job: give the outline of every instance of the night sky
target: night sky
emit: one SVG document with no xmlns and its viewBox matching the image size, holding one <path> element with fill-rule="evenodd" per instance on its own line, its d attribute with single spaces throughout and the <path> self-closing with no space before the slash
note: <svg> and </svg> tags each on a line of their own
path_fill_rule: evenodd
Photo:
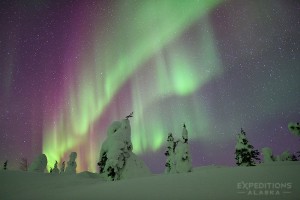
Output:
<svg viewBox="0 0 300 200">
<path fill-rule="evenodd" d="M 70 152 L 74 151 L 78 153 L 78 171 L 88 170 L 96 172 L 101 144 L 106 137 L 106 129 L 113 121 L 121 119 L 133 111 L 135 116 L 131 119 L 133 150 L 143 159 L 153 172 L 163 172 L 165 161 L 166 138 L 170 131 L 179 139 L 185 122 L 189 133 L 193 166 L 212 165 L 235 166 L 234 153 L 237 134 L 242 126 L 251 144 L 257 149 L 271 147 L 276 156 L 286 150 L 293 152 L 300 150 L 300 138 L 288 132 L 288 123 L 300 121 L 300 2 L 296 0 L 270 0 L 236 1 L 208 0 L 204 1 L 160 0 L 85 1 L 73 0 L 60 1 L 40 0 L 27 0 L 21 1 L 1 0 L 0 7 L 0 164 L 8 159 L 8 168 L 17 168 L 21 157 L 26 157 L 30 162 L 41 153 L 47 154 L 49 166 L 53 166 L 55 161 L 67 160 Z"/>
</svg>

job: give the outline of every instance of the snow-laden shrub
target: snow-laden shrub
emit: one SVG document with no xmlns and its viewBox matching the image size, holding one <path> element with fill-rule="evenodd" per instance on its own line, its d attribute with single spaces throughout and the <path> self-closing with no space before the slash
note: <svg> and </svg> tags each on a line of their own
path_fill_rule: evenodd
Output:
<svg viewBox="0 0 300 200">
<path fill-rule="evenodd" d="M 100 174 L 105 178 L 109 180 L 117 180 L 139 176 L 149 175 L 150 171 L 143 161 L 141 160 L 132 152 L 133 148 L 131 140 L 131 128 L 130 123 L 128 117 L 120 121 L 116 121 L 111 124 L 108 129 L 107 133 L 107 137 L 101 146 L 100 157 L 98 164 Z"/>
<path fill-rule="evenodd" d="M 47 164 L 47 158 L 45 154 L 42 154 L 40 155 L 33 161 L 29 167 L 28 171 L 35 172 L 43 172 L 41 173 L 45 172 Z"/>
<path fill-rule="evenodd" d="M 65 172 L 69 174 L 76 174 L 77 163 L 76 162 L 77 154 L 76 152 L 72 152 L 69 157 L 69 161 L 67 162 L 67 166 Z"/>
</svg>

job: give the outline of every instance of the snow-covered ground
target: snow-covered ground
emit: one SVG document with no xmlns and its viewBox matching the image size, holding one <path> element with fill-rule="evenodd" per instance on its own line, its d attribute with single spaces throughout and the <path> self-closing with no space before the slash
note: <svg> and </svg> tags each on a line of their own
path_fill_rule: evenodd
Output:
<svg viewBox="0 0 300 200">
<path fill-rule="evenodd" d="M 195 168 L 192 173 L 154 175 L 146 177 L 111 182 L 105 181 L 97 174 L 86 172 L 80 173 L 76 175 L 70 175 L 46 174 L 34 172 L 8 171 L 0 171 L 0 200 L 28 199 L 32 200 L 39 199 L 43 200 L 76 199 L 130 199 L 128 200 L 139 199 L 143 200 L 150 199 L 164 199 L 168 200 L 187 199 L 193 199 L 197 200 L 204 199 L 220 199 L 224 200 L 245 199 L 290 199 L 295 200 L 300 199 L 300 162 L 290 162 L 276 162 L 268 164 L 264 164 L 254 167 L 228 167 L 210 166 Z M 258 193 L 267 190 L 268 194 Z"/>
</svg>

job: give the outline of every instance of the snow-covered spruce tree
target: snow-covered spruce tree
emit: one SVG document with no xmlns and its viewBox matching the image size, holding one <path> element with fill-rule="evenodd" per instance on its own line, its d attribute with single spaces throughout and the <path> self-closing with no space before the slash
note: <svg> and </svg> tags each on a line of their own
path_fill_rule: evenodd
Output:
<svg viewBox="0 0 300 200">
<path fill-rule="evenodd" d="M 69 157 L 69 161 L 67 162 L 67 166 L 65 172 L 69 174 L 76 174 L 76 171 L 77 165 L 76 161 L 75 161 L 77 157 L 77 153 L 76 152 L 72 152 Z"/>
<path fill-rule="evenodd" d="M 61 165 L 60 172 L 61 173 L 65 172 L 65 161 L 63 161 Z"/>
<path fill-rule="evenodd" d="M 188 139 L 188 132 L 186 128 L 186 126 L 184 123 L 183 127 L 182 136 L 182 140 L 179 140 L 175 150 L 176 160 L 176 169 L 177 173 L 187 172 L 191 172 L 192 171 L 191 156 L 190 158 Z"/>
<path fill-rule="evenodd" d="M 165 173 L 174 173 L 176 172 L 175 161 L 175 144 L 174 138 L 172 134 L 173 133 L 169 133 L 167 139 L 167 149 L 165 153 L 165 154 L 167 158 L 165 165 Z"/>
<path fill-rule="evenodd" d="M 57 161 L 56 161 L 53 168 L 52 173 L 55 174 L 59 174 L 58 163 Z"/>
<path fill-rule="evenodd" d="M 150 174 L 150 172 L 146 165 L 132 152 L 133 147 L 131 141 L 131 130 L 129 118 L 131 119 L 133 112 L 124 119 L 120 121 L 116 121 L 112 123 L 109 127 L 107 132 L 107 136 L 106 140 L 102 144 L 100 154 L 100 158 L 98 163 L 99 169 L 99 173 L 105 178 L 112 181 L 117 180 L 148 175 Z"/>
<path fill-rule="evenodd" d="M 5 170 L 7 170 L 7 167 L 8 161 L 7 159 L 4 163 L 3 168 Z"/>
<path fill-rule="evenodd" d="M 47 158 L 45 154 L 42 154 L 40 155 L 33 161 L 29 167 L 28 171 L 33 172 L 39 172 L 44 173 L 46 169 L 47 163 Z"/>
<path fill-rule="evenodd" d="M 129 151 L 133 150 L 132 149 L 131 138 L 130 139 L 131 134 L 131 130 L 129 122 L 129 118 L 131 118 L 133 113 L 129 114 L 122 122 L 118 121 L 113 122 L 111 126 L 108 129 L 108 136 L 107 140 L 103 143 L 100 154 L 100 161 L 98 162 L 99 170 L 100 174 L 104 174 L 107 179 L 112 181 L 121 179 L 121 175 L 124 167 L 129 156 Z"/>
<path fill-rule="evenodd" d="M 29 170 L 28 169 L 27 159 L 25 158 L 21 158 L 20 165 L 20 170 L 25 171 Z"/>
<path fill-rule="evenodd" d="M 255 160 L 260 160 L 258 156 L 259 156 L 259 154 L 258 150 L 254 150 L 254 147 L 250 144 L 249 143 L 246 137 L 246 134 L 242 128 L 241 131 L 237 136 L 237 143 L 235 147 L 236 163 L 239 166 L 255 166 Z"/>
</svg>

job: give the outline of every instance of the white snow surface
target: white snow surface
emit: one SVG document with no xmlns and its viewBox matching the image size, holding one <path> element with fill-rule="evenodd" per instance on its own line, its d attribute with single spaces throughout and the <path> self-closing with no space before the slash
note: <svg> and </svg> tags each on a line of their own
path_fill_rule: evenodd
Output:
<svg viewBox="0 0 300 200">
<path fill-rule="evenodd" d="M 215 200 L 219 199 L 224 200 L 263 199 L 277 199 L 283 200 L 287 199 L 294 200 L 299 199 L 300 193 L 300 162 L 295 162 L 288 161 L 284 162 L 278 162 L 266 163 L 251 167 L 228 167 L 208 166 L 196 168 L 190 173 L 153 175 L 146 177 L 115 181 L 106 181 L 97 174 L 85 172 L 76 175 L 60 174 L 54 175 L 50 174 L 18 171 L 0 171 L 0 200 L 18 200 L 16 199 L 29 200 L 36 199 L 51 200 L 69 199 L 76 200 L 100 199 L 111 200 L 120 199 L 125 200 L 142 199 L 140 200 L 160 199 L 167 200 L 171 199 L 176 200 L 186 200 L 191 199 L 198 200 L 202 199 L 209 200 Z M 284 194 L 282 189 L 280 195 L 265 195 L 257 196 L 239 192 L 244 191 L 238 189 L 238 184 L 247 183 L 287 183 L 291 183 L 293 187 Z"/>
</svg>

